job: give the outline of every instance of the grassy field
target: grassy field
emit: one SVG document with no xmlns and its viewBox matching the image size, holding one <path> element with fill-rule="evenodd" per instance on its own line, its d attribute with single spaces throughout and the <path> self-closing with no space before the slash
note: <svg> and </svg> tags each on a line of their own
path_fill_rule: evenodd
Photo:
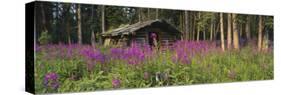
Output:
<svg viewBox="0 0 281 95">
<path fill-rule="evenodd" d="M 188 41 L 180 41 L 169 47 L 160 49 L 134 44 L 130 47 L 105 47 L 97 46 L 93 47 L 88 45 L 64 45 L 60 44 L 56 45 L 44 45 L 36 47 L 35 80 L 35 89 L 36 93 L 74 92 L 83 91 L 108 90 L 112 89 L 135 88 L 169 86 L 198 84 L 213 83 L 230 82 L 256 80 L 266 80 L 273 79 L 273 48 L 271 48 L 265 52 L 258 52 L 254 45 L 249 45 L 245 46 L 238 51 L 236 50 L 228 50 L 223 53 L 217 45 L 213 42 L 208 42 L 202 41 L 198 42 Z"/>
</svg>

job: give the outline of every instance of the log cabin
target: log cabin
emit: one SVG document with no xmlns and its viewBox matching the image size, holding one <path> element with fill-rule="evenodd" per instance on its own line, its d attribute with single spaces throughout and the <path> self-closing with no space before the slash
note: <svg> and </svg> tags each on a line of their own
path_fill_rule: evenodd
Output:
<svg viewBox="0 0 281 95">
<path fill-rule="evenodd" d="M 170 46 L 175 42 L 178 40 L 182 39 L 181 38 L 182 33 L 173 26 L 165 21 L 166 20 L 161 20 L 157 19 L 155 20 L 151 20 L 143 22 L 139 22 L 134 24 L 128 25 L 114 29 L 110 31 L 103 33 L 102 36 L 104 39 L 104 46 L 111 45 L 130 46 L 130 44 L 134 42 L 140 44 L 144 44 L 152 46 L 155 46 L 154 40 L 156 40 L 158 46 Z"/>
</svg>

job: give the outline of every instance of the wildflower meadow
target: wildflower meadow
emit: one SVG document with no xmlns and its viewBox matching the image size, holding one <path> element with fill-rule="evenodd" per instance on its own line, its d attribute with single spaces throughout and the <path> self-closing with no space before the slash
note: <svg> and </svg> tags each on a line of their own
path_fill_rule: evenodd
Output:
<svg viewBox="0 0 281 95">
<path fill-rule="evenodd" d="M 174 86 L 196 84 L 230 82 L 256 80 L 264 80 L 273 79 L 273 51 L 269 50 L 266 52 L 257 52 L 256 48 L 250 45 L 243 48 L 239 51 L 235 51 L 235 50 L 222 52 L 219 46 L 216 46 L 215 42 L 201 41 L 177 41 L 174 45 L 163 50 L 158 49 L 145 45 L 133 44 L 128 47 L 110 47 L 72 44 L 70 45 L 63 44 L 51 45 L 52 44 L 36 46 L 35 81 L 36 92 L 41 93 L 72 92 L 86 91 L 103 90 L 115 89 L 134 88 L 156 87 L 163 86 Z"/>
</svg>

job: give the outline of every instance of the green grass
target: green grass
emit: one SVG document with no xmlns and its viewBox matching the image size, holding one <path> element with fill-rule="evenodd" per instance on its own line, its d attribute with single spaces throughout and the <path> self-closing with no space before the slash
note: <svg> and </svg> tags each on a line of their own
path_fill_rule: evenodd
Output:
<svg viewBox="0 0 281 95">
<path fill-rule="evenodd" d="M 82 57 L 77 56 L 77 57 L 70 59 L 64 59 L 44 60 L 44 56 L 48 52 L 37 52 L 35 67 L 35 87 L 36 93 L 50 93 L 73 92 L 87 91 L 104 90 L 108 90 L 113 89 L 111 82 L 114 77 L 121 80 L 120 89 L 129 88 L 157 87 L 162 86 L 169 86 L 182 85 L 199 84 L 212 83 L 231 82 L 255 80 L 268 80 L 273 79 L 274 74 L 273 71 L 273 52 L 254 52 L 250 47 L 246 47 L 238 51 L 234 51 L 218 52 L 214 51 L 207 54 L 203 57 L 199 57 L 199 56 L 192 58 L 191 64 L 185 64 L 173 63 L 171 56 L 172 52 L 160 53 L 141 64 L 135 65 L 130 65 L 121 60 L 113 60 L 106 64 L 96 64 L 92 71 L 88 71 L 85 62 Z M 59 75 L 59 79 L 60 87 L 56 90 L 46 89 L 43 84 L 44 75 L 49 72 L 55 72 Z M 147 79 L 144 78 L 144 74 L 145 72 L 149 73 L 149 78 Z M 78 79 L 70 79 L 74 75 Z M 108 49 L 104 48 L 102 52 L 106 52 Z"/>
</svg>

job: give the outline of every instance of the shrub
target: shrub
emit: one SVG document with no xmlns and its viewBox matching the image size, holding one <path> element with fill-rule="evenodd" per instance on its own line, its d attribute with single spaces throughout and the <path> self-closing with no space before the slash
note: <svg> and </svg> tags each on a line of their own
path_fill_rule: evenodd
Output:
<svg viewBox="0 0 281 95">
<path fill-rule="evenodd" d="M 50 41 L 51 36 L 49 35 L 47 31 L 43 31 L 45 32 L 42 32 L 39 38 L 39 43 L 43 45 L 48 44 Z"/>
</svg>

